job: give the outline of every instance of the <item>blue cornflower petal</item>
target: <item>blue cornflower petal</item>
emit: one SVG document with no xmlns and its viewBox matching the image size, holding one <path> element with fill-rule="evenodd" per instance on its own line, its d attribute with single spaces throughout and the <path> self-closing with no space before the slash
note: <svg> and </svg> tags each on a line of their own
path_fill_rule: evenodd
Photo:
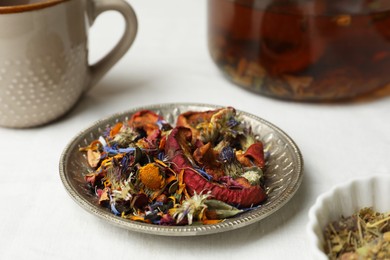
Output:
<svg viewBox="0 0 390 260">
<path fill-rule="evenodd" d="M 116 209 L 114 202 L 110 202 L 111 211 L 116 215 L 118 216 L 122 214 Z"/>
<path fill-rule="evenodd" d="M 222 161 L 226 163 L 231 163 L 235 159 L 235 155 L 233 147 L 227 146 L 223 148 L 219 156 Z"/>
<path fill-rule="evenodd" d="M 207 173 L 207 172 L 200 168 L 195 168 L 195 170 L 205 178 L 210 181 L 214 178 L 213 177 Z"/>
</svg>

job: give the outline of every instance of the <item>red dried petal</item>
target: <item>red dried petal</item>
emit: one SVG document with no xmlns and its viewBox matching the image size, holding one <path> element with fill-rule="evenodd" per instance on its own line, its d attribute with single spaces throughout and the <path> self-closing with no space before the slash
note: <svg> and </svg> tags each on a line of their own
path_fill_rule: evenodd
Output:
<svg viewBox="0 0 390 260">
<path fill-rule="evenodd" d="M 151 135 L 154 131 L 159 129 L 157 122 L 163 118 L 154 112 L 149 110 L 141 110 L 132 115 L 132 116 L 129 121 L 129 125 L 137 129 L 142 129 L 146 132 L 147 136 Z"/>
<path fill-rule="evenodd" d="M 212 143 L 208 143 L 198 148 L 197 148 L 193 154 L 193 156 L 195 160 L 200 168 L 204 168 L 207 173 L 213 176 L 214 179 L 218 179 L 218 177 L 222 176 L 224 172 L 223 171 L 221 167 L 221 163 L 218 160 L 218 154 L 212 149 L 211 144 Z"/>
<path fill-rule="evenodd" d="M 210 121 L 211 117 L 216 113 L 222 109 L 217 109 L 219 110 L 211 110 L 202 112 L 190 111 L 180 114 L 177 120 L 176 126 L 186 127 L 187 128 L 191 130 L 194 142 L 198 139 L 199 135 L 199 131 L 196 128 L 197 125 L 203 122 Z"/>
<path fill-rule="evenodd" d="M 191 164 L 186 156 L 190 151 L 183 150 L 189 148 L 180 144 L 183 140 L 187 142 L 191 139 L 191 135 L 188 135 L 188 129 L 182 127 L 180 128 L 174 128 L 168 136 L 165 148 L 166 153 L 169 154 L 172 159 L 174 171 L 179 172 L 184 169 L 183 176 L 187 191 L 192 196 L 195 192 L 200 195 L 200 193 L 210 191 L 212 196 L 216 199 L 240 207 L 250 207 L 254 205 L 257 205 L 261 202 L 266 199 L 266 192 L 259 186 L 253 186 L 239 190 L 231 190 L 214 182 L 210 182 L 193 170 Z"/>
<path fill-rule="evenodd" d="M 251 145 L 244 154 L 244 156 L 252 160 L 255 164 L 257 166 L 263 169 L 265 165 L 264 153 L 263 144 L 260 142 L 258 142 Z"/>
</svg>

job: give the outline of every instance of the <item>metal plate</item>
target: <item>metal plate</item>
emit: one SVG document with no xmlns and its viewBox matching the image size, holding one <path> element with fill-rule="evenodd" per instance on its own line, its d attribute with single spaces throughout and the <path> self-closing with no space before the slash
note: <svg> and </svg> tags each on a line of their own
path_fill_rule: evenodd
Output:
<svg viewBox="0 0 390 260">
<path fill-rule="evenodd" d="M 89 212 L 111 223 L 123 228 L 134 231 L 158 235 L 177 236 L 193 236 L 210 234 L 227 231 L 246 226 L 265 218 L 279 209 L 289 201 L 296 192 L 301 183 L 303 174 L 303 159 L 298 147 L 290 137 L 279 128 L 263 119 L 245 112 L 239 111 L 245 121 L 251 125 L 253 131 L 262 142 L 270 154 L 265 171 L 266 185 L 269 190 L 269 197 L 259 208 L 244 213 L 236 217 L 227 219 L 221 223 L 210 225 L 184 226 L 163 226 L 132 221 L 115 216 L 109 210 L 98 205 L 97 197 L 92 194 L 84 179 L 84 174 L 88 172 L 89 167 L 84 154 L 79 152 L 79 147 L 88 145 L 91 141 L 98 139 L 108 125 L 112 125 L 120 121 L 128 120 L 132 114 L 139 110 L 144 109 L 152 110 L 163 116 L 170 123 L 174 126 L 178 115 L 186 111 L 204 111 L 219 108 L 218 106 L 199 104 L 163 104 L 137 108 L 110 116 L 97 122 L 74 137 L 64 150 L 61 156 L 59 168 L 61 179 L 65 188 L 72 198 L 83 208 Z"/>
</svg>

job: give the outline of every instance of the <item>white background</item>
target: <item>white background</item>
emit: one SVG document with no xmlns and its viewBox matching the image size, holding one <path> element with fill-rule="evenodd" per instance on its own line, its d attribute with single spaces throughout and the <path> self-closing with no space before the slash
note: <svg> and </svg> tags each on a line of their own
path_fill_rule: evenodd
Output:
<svg viewBox="0 0 390 260">
<path fill-rule="evenodd" d="M 19 130 L 0 128 L 0 259 L 7 259 L 249 259 L 311 259 L 305 229 L 308 211 L 318 195 L 335 185 L 355 177 L 378 174 L 390 174 L 390 90 L 386 89 L 375 95 L 354 102 L 327 104 L 311 104 L 281 101 L 254 94 L 235 86 L 224 79 L 210 59 L 207 47 L 206 0 L 130 0 L 138 16 L 139 30 L 134 46 L 97 86 L 89 92 L 69 114 L 52 124 L 39 128 Z M 290 135 L 300 148 L 305 160 L 305 169 L 303 183 L 295 196 L 279 211 L 260 222 L 238 230 L 209 236 L 191 237 L 162 237 L 132 232 L 115 227 L 84 211 L 67 194 L 60 180 L 58 169 L 60 155 L 67 144 L 77 133 L 103 117 L 139 106 L 171 102 L 193 102 L 226 105 L 257 115 L 277 125 Z M 99 17 L 91 31 L 90 46 L 91 61 L 96 61 L 109 50 L 123 30 L 122 18 L 114 13 L 106 13 Z"/>
</svg>

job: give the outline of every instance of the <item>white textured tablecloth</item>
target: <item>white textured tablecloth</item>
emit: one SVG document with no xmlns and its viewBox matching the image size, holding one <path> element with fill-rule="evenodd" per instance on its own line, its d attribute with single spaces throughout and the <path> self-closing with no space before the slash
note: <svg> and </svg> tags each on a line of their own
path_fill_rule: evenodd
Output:
<svg viewBox="0 0 390 260">
<path fill-rule="evenodd" d="M 390 90 L 382 91 L 382 97 L 344 104 L 310 104 L 280 101 L 256 95 L 233 85 L 224 79 L 209 57 L 206 39 L 206 2 L 199 0 L 130 0 L 139 18 L 139 32 L 133 47 L 99 84 L 87 94 L 71 112 L 60 120 L 44 127 L 20 130 L 0 128 L 0 259 L 228 259 L 311 259 L 305 229 L 308 211 L 318 195 L 338 183 L 355 177 L 377 174 L 390 174 Z M 234 231 L 207 236 L 193 237 L 163 237 L 132 232 L 115 227 L 86 212 L 75 203 L 66 192 L 60 180 L 58 168 L 60 155 L 68 142 L 80 131 L 99 119 L 118 112 L 139 106 L 172 102 L 193 102 L 228 105 L 261 117 L 277 125 L 289 134 L 301 149 L 305 162 L 303 183 L 297 193 L 282 209 L 260 222 Z M 123 31 L 122 18 L 113 12 L 100 16 L 91 31 L 90 48 L 92 61 L 99 59 L 112 45 Z"/>
</svg>

